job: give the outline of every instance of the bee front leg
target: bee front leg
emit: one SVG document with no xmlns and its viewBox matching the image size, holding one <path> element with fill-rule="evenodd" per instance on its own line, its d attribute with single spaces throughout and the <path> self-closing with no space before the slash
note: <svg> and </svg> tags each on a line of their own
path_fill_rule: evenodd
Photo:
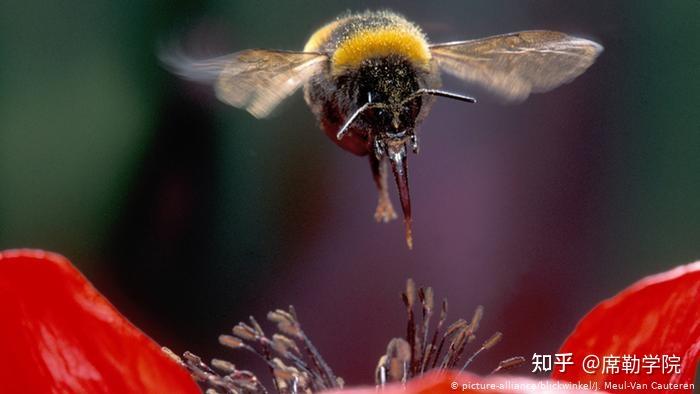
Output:
<svg viewBox="0 0 700 394">
<path fill-rule="evenodd" d="M 378 198 L 378 202 L 374 217 L 377 222 L 388 222 L 397 218 L 397 215 L 390 200 L 388 192 L 387 174 L 388 174 L 386 158 L 377 158 L 378 155 L 370 154 L 369 157 L 374 180 L 377 186 L 379 194 Z"/>
<path fill-rule="evenodd" d="M 419 152 L 418 138 L 417 135 L 413 134 L 412 134 L 410 138 L 410 146 L 414 154 L 418 154 Z"/>
</svg>

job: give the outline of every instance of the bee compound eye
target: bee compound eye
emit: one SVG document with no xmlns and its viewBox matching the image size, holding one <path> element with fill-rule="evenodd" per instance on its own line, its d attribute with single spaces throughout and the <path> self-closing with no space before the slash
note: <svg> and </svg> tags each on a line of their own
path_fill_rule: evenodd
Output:
<svg viewBox="0 0 700 394">
<path fill-rule="evenodd" d="M 392 116 L 389 110 L 383 108 L 379 108 L 376 113 L 378 122 L 383 126 L 385 126 L 391 123 L 392 121 Z"/>
</svg>

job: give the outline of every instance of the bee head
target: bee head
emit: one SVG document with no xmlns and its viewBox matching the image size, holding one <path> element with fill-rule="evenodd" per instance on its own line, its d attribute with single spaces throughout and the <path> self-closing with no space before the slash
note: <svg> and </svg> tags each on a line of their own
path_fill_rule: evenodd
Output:
<svg viewBox="0 0 700 394">
<path fill-rule="evenodd" d="M 440 96 L 467 102 L 477 102 L 473 98 L 436 89 L 421 88 L 419 81 L 420 72 L 407 60 L 399 56 L 390 56 L 386 57 L 368 59 L 363 62 L 360 67 L 342 78 L 339 84 L 345 86 L 352 92 L 354 112 L 348 114 L 344 124 L 337 134 L 339 141 L 353 125 L 368 131 L 377 156 L 390 156 L 399 151 L 405 151 L 404 147 L 408 141 L 413 150 L 417 151 L 415 131 L 425 96 Z"/>
<path fill-rule="evenodd" d="M 356 106 L 359 108 L 366 105 L 368 110 L 363 111 L 362 118 L 368 128 L 375 137 L 380 139 L 403 140 L 411 136 L 416 126 L 416 120 L 422 106 L 422 100 L 421 96 L 415 96 L 415 92 L 420 88 L 415 68 L 406 60 L 397 56 L 366 60 L 357 72 Z"/>
</svg>

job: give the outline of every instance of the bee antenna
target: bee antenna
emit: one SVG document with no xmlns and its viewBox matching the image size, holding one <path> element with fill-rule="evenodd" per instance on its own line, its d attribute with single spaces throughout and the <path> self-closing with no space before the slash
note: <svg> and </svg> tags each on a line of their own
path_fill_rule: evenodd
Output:
<svg viewBox="0 0 700 394">
<path fill-rule="evenodd" d="M 370 107 L 371 102 L 367 102 L 357 109 L 348 119 L 342 127 L 338 132 L 336 136 L 338 140 L 341 140 L 345 134 L 346 134 L 349 127 L 360 114 L 365 110 Z"/>
<path fill-rule="evenodd" d="M 477 101 L 475 98 L 455 93 L 445 91 L 437 89 L 430 89 L 420 88 L 405 101 L 409 101 L 423 95 L 429 95 L 443 97 L 465 102 L 476 103 Z"/>
<path fill-rule="evenodd" d="M 350 126 L 363 111 L 370 108 L 374 108 L 383 107 L 383 104 L 377 103 L 367 102 L 360 107 L 350 116 L 342 127 L 338 132 L 336 136 L 338 140 L 341 140 L 347 132 Z"/>
</svg>

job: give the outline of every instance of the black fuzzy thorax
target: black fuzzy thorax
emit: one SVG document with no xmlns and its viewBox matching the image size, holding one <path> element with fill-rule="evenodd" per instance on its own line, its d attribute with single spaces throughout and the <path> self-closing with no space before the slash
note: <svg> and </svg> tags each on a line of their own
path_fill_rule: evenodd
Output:
<svg viewBox="0 0 700 394">
<path fill-rule="evenodd" d="M 404 132 L 412 133 L 432 102 L 424 97 L 417 97 L 412 100 L 403 102 L 420 88 L 433 85 L 427 80 L 432 81 L 429 73 L 417 68 L 408 60 L 400 56 L 387 56 L 387 57 L 365 59 L 359 67 L 345 70 L 342 74 L 334 76 L 326 72 L 311 79 L 305 89 L 306 100 L 327 135 L 345 149 L 357 154 L 368 154 L 374 139 L 383 135 Z M 386 104 L 388 108 L 374 108 L 364 111 L 353 123 L 349 134 L 341 141 L 335 140 L 335 135 L 349 117 L 360 107 L 370 101 Z M 395 114 L 400 121 L 398 130 L 393 123 Z"/>
<path fill-rule="evenodd" d="M 392 123 L 393 115 L 392 110 L 399 111 L 399 116 L 402 129 L 413 129 L 415 125 L 415 120 L 421 108 L 422 98 L 418 97 L 408 102 L 401 103 L 420 88 L 419 74 L 410 62 L 398 56 L 365 60 L 358 69 L 348 71 L 336 80 L 338 92 L 347 97 L 349 108 L 358 108 L 369 102 L 387 104 L 392 109 L 371 109 L 365 112 L 358 120 L 364 127 L 377 133 L 388 132 L 394 132 Z"/>
</svg>

